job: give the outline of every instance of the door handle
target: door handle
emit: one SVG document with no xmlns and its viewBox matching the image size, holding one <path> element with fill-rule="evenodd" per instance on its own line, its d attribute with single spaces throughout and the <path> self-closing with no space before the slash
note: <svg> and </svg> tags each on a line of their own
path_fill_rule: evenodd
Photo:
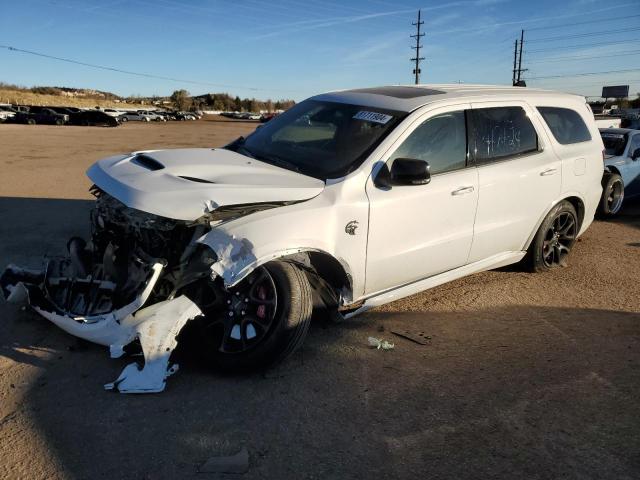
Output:
<svg viewBox="0 0 640 480">
<path fill-rule="evenodd" d="M 471 193 L 475 190 L 473 186 L 468 186 L 466 187 L 461 187 L 451 192 L 451 195 L 457 196 L 458 195 L 462 195 L 464 194 Z"/>
<path fill-rule="evenodd" d="M 558 172 L 556 168 L 549 168 L 545 170 L 544 170 L 541 172 L 540 173 L 541 176 L 548 176 L 553 175 Z"/>
</svg>

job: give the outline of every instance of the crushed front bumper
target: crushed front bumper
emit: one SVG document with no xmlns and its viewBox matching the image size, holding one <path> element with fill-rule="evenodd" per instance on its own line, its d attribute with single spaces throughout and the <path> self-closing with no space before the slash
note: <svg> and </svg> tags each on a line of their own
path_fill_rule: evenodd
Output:
<svg viewBox="0 0 640 480">
<path fill-rule="evenodd" d="M 167 377 L 179 369 L 176 364 L 170 365 L 170 356 L 177 344 L 176 337 L 186 322 L 202 314 L 200 309 L 184 295 L 143 308 L 162 272 L 165 264 L 161 261 L 152 261 L 145 265 L 145 282 L 141 291 L 132 301 L 125 305 L 107 312 L 95 313 L 108 304 L 106 296 L 113 287 L 106 281 L 92 278 L 91 273 L 82 279 L 51 275 L 52 270 L 60 270 L 55 263 L 49 262 L 43 270 L 29 270 L 11 265 L 0 276 L 0 288 L 7 301 L 14 303 L 27 301 L 35 311 L 70 334 L 94 343 L 109 347 L 112 359 L 120 357 L 125 353 L 125 347 L 138 339 L 144 356 L 144 366 L 140 369 L 136 363 L 128 364 L 116 381 L 106 384 L 104 388 L 125 393 L 152 393 L 164 390 Z M 78 314 L 78 310 L 92 312 L 88 315 Z M 71 310 L 62 309 L 60 303 L 65 303 Z"/>
</svg>

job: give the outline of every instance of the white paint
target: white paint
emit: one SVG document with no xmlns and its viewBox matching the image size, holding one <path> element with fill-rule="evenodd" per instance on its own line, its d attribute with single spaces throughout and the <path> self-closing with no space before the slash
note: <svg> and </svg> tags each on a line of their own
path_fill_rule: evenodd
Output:
<svg viewBox="0 0 640 480">
<path fill-rule="evenodd" d="M 100 161 L 87 172 L 94 183 L 129 206 L 165 217 L 192 220 L 219 206 L 279 200 L 307 200 L 296 204 L 265 210 L 217 225 L 198 241 L 211 247 L 219 259 L 212 267 L 212 275 L 221 276 L 228 287 L 236 284 L 258 266 L 280 257 L 304 251 L 323 252 L 337 259 L 352 279 L 352 290 L 344 293 L 343 304 L 349 304 L 386 290 L 401 289 L 408 283 L 429 286 L 427 279 L 474 265 L 493 269 L 494 263 L 486 260 L 503 256 L 513 262 L 519 258 L 511 252 L 524 252 L 546 214 L 560 201 L 572 195 L 584 202 L 585 214 L 580 234 L 590 225 L 601 194 L 602 144 L 591 112 L 582 97 L 537 89 L 468 85 L 429 85 L 443 94 L 404 98 L 349 91 L 321 94 L 314 99 L 362 105 L 362 111 L 375 108 L 410 112 L 357 169 L 345 177 L 323 182 L 225 150 L 193 149 L 147 152 L 166 168 L 152 172 L 130 162 L 130 156 L 114 157 Z M 492 164 L 434 176 L 430 184 L 380 190 L 370 179 L 398 146 L 423 120 L 461 106 L 474 109 L 489 106 L 518 106 L 525 109 L 539 136 L 541 151 Z M 591 141 L 572 145 L 558 145 L 535 107 L 549 105 L 574 109 L 581 115 L 593 136 Z M 345 225 L 355 221 L 359 225 L 353 236 L 345 233 Z M 179 176 L 188 176 L 209 180 L 212 184 L 191 182 Z M 465 195 L 452 195 L 461 188 Z"/>
<path fill-rule="evenodd" d="M 165 168 L 153 171 L 133 162 L 134 154 L 110 157 L 97 162 L 88 169 L 87 175 L 100 188 L 130 207 L 164 217 L 183 220 L 195 220 L 219 206 L 259 202 L 304 200 L 320 194 L 325 186 L 323 181 L 272 165 L 223 149 L 196 148 L 141 152 L 161 163 Z M 180 177 L 190 177 L 204 180 L 212 183 L 195 182 Z"/>
</svg>

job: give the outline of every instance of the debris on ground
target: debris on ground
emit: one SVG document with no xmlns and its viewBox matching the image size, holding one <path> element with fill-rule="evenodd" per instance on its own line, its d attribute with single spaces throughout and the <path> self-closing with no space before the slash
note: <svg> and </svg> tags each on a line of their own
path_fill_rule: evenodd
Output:
<svg viewBox="0 0 640 480">
<path fill-rule="evenodd" d="M 231 456 L 213 457 L 209 458 L 199 469 L 199 473 L 232 473 L 241 474 L 246 473 L 249 469 L 249 454 L 247 448 L 243 447 L 237 454 Z"/>
<path fill-rule="evenodd" d="M 369 346 L 384 350 L 389 350 L 393 349 L 395 345 L 394 344 L 382 339 L 380 339 L 373 337 L 368 337 L 368 340 Z"/>
<path fill-rule="evenodd" d="M 424 345 L 428 345 L 429 341 L 432 337 L 423 333 L 425 332 L 419 332 L 417 333 L 406 330 L 390 330 L 392 334 L 405 338 L 419 344 Z"/>
</svg>

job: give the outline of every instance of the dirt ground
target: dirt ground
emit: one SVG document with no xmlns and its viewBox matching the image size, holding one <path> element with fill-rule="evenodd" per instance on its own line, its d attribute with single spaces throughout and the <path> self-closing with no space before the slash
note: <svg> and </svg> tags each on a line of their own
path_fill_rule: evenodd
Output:
<svg viewBox="0 0 640 480">
<path fill-rule="evenodd" d="M 394 303 L 338 325 L 316 320 L 302 351 L 276 370 L 247 376 L 222 376 L 188 364 L 169 380 L 166 392 L 155 395 L 127 396 L 103 391 L 102 385 L 116 378 L 128 360 L 111 360 L 103 347 L 82 344 L 32 312 L 0 302 L 0 478 L 63 479 L 289 478 L 320 479 L 400 478 L 435 479 L 523 478 L 638 479 L 640 473 L 640 203 L 629 204 L 617 221 L 596 221 L 576 246 L 568 268 L 537 276 L 510 268 L 475 275 Z M 69 236 L 86 234 L 90 202 L 84 170 L 99 157 L 140 149 L 191 146 L 217 146 L 252 130 L 256 124 L 204 121 L 161 124 L 130 124 L 115 128 L 0 125 L 0 266 L 10 262 L 38 266 L 43 253 L 62 253 Z M 198 474 L 198 466 L 211 457 L 235 453 L 246 446 L 251 466 L 245 475 Z M 409 329 L 432 337 L 424 346 L 391 335 L 393 328 Z M 395 343 L 395 350 L 384 351 L 367 348 L 368 336 L 382 337 Z"/>
</svg>

